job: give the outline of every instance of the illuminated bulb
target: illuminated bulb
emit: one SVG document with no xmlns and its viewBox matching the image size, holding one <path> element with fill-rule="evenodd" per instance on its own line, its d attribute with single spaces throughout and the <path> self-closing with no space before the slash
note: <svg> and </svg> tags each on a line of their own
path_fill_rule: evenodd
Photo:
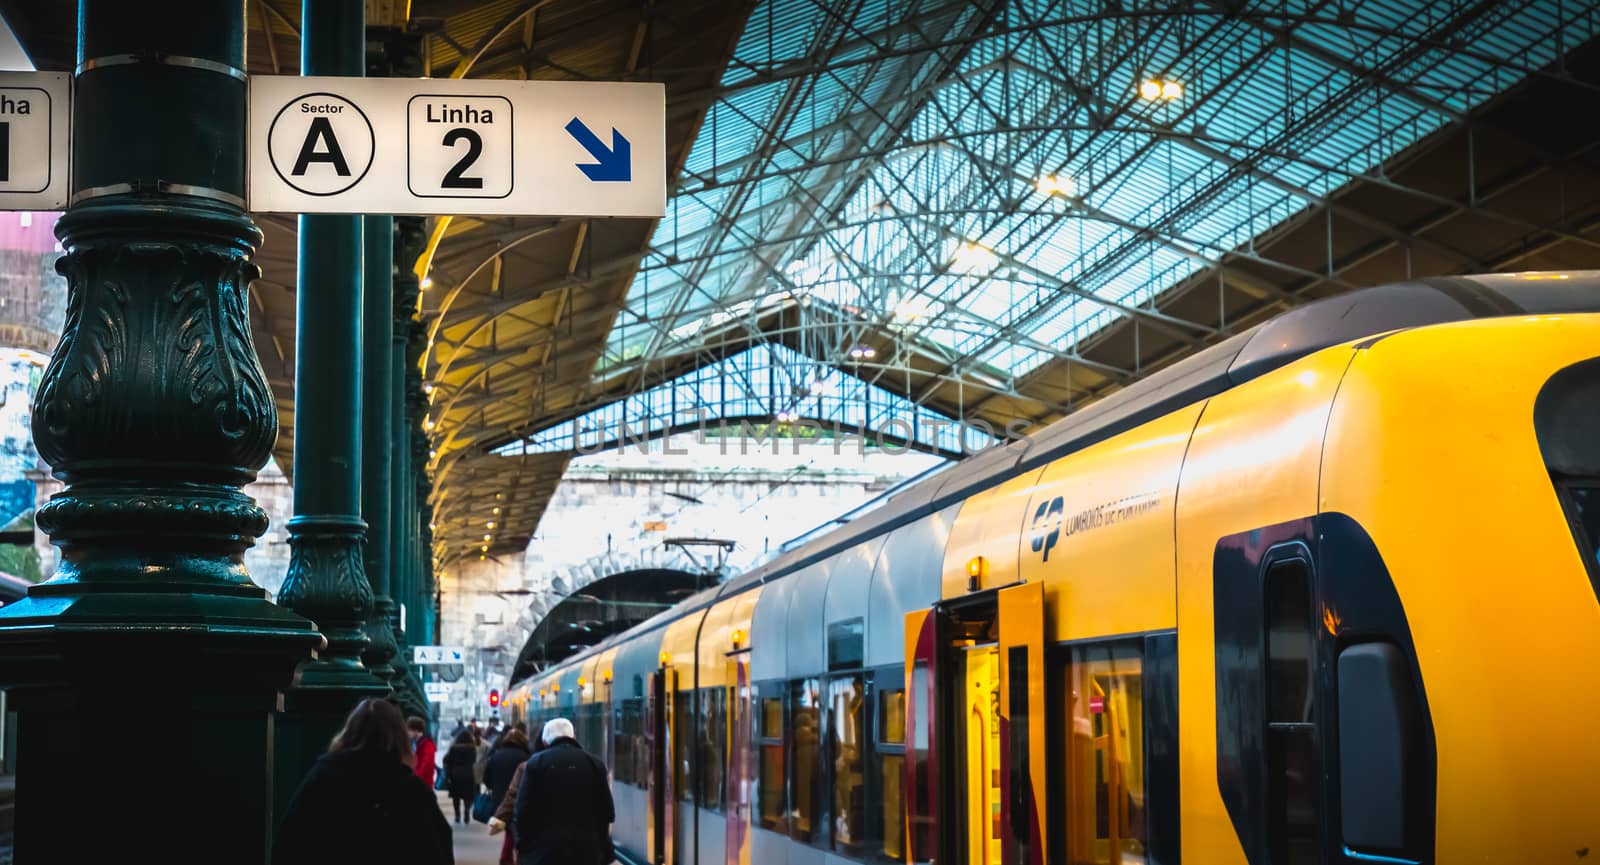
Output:
<svg viewBox="0 0 1600 865">
<path fill-rule="evenodd" d="M 432 288 L 433 282 L 431 276 L 424 276 L 420 282 L 420 287 L 425 290 Z"/>
<path fill-rule="evenodd" d="M 432 430 L 434 426 L 434 421 L 430 418 L 425 418 L 424 425 L 425 430 Z"/>
<path fill-rule="evenodd" d="M 736 649 L 744 640 L 744 634 L 742 630 L 736 629 L 732 631 L 731 636 L 732 643 Z"/>
<path fill-rule="evenodd" d="M 499 515 L 501 512 L 501 508 L 497 506 L 492 509 L 492 514 Z"/>
<path fill-rule="evenodd" d="M 580 677 L 578 680 L 578 685 L 580 689 L 587 686 L 587 682 L 586 678 Z"/>
<path fill-rule="evenodd" d="M 430 458 L 437 458 L 437 453 L 436 449 L 430 449 L 429 454 Z"/>
<path fill-rule="evenodd" d="M 483 539 L 484 541 L 488 541 L 492 540 L 492 535 L 490 534 L 485 534 Z"/>
<path fill-rule="evenodd" d="M 967 564 L 967 572 L 970 577 L 981 578 L 985 575 L 987 568 L 987 560 L 982 556 L 978 556 L 971 559 Z"/>
<path fill-rule="evenodd" d="M 480 561 L 485 561 L 486 559 L 486 554 L 480 554 Z"/>
<path fill-rule="evenodd" d="M 661 666 L 667 666 L 670 662 L 671 658 L 668 652 L 662 651 L 659 656 L 659 661 Z"/>
<path fill-rule="evenodd" d="M 1163 88 L 1160 82 L 1153 80 L 1146 80 L 1141 83 L 1139 93 L 1144 99 L 1151 100 L 1155 100 L 1161 97 Z"/>
<path fill-rule="evenodd" d="M 491 520 L 487 522 L 486 527 L 492 529 L 496 527 L 496 522 Z"/>
<path fill-rule="evenodd" d="M 1161 97 L 1168 100 L 1175 100 L 1181 98 L 1183 94 L 1183 85 L 1175 81 L 1164 81 L 1161 86 Z"/>
<path fill-rule="evenodd" d="M 1048 196 L 1055 195 L 1072 196 L 1076 194 L 1076 187 L 1075 182 L 1070 176 L 1056 175 L 1044 175 L 1036 182 L 1036 187 L 1040 193 Z"/>
<path fill-rule="evenodd" d="M 482 553 L 486 553 L 488 548 L 487 545 L 480 546 L 480 550 Z"/>
<path fill-rule="evenodd" d="M 423 383 L 423 389 L 426 394 L 430 394 L 434 391 L 434 386 L 431 382 Z"/>
<path fill-rule="evenodd" d="M 998 261 L 996 254 L 990 249 L 982 244 L 969 242 L 964 244 L 957 251 L 953 259 L 953 269 L 965 273 L 971 273 L 992 269 Z"/>
</svg>

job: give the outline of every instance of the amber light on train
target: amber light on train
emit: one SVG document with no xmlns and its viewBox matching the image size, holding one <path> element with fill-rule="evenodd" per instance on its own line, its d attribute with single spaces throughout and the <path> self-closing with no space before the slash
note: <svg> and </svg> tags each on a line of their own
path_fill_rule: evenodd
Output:
<svg viewBox="0 0 1600 865">
<path fill-rule="evenodd" d="M 734 649 L 736 650 L 740 649 L 744 641 L 745 635 L 743 631 L 738 629 L 734 629 L 731 634 L 731 642 Z"/>
<path fill-rule="evenodd" d="M 671 661 L 670 653 L 666 652 L 661 652 L 659 656 L 659 662 L 660 666 L 665 667 L 669 665 Z"/>
<path fill-rule="evenodd" d="M 986 558 L 982 556 L 976 556 L 969 560 L 966 566 L 968 578 L 968 589 L 973 592 L 979 589 L 988 572 L 988 563 Z"/>
</svg>

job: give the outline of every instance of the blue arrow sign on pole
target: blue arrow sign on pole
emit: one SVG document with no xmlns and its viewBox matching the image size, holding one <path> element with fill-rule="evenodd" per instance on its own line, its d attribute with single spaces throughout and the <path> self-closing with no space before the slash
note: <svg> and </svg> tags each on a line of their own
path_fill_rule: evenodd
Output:
<svg viewBox="0 0 1600 865">
<path fill-rule="evenodd" d="M 612 129 L 613 143 L 609 149 L 579 118 L 575 117 L 564 127 L 566 131 L 599 162 L 592 164 L 580 164 L 576 166 L 593 182 L 626 182 L 631 180 L 631 147 L 629 141 L 614 128 Z"/>
</svg>

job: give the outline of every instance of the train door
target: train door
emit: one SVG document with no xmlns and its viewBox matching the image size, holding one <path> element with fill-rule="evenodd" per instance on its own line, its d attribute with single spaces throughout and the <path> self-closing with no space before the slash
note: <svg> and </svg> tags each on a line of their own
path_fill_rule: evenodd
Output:
<svg viewBox="0 0 1600 865">
<path fill-rule="evenodd" d="M 1003 865 L 1038 865 L 1043 864 L 1047 829 L 1044 806 L 1046 787 L 1046 745 L 1048 732 L 1046 690 L 1046 644 L 1044 636 L 1044 599 L 1042 583 L 1027 583 L 999 590 L 997 594 L 1000 734 L 1003 793 L 1002 806 L 1004 828 L 1008 831 L 1001 859 Z"/>
<path fill-rule="evenodd" d="M 676 791 L 674 787 L 673 695 L 676 690 L 676 674 L 671 668 L 664 668 L 651 674 L 646 711 L 646 746 L 648 753 L 647 797 L 649 804 L 648 837 L 651 860 L 654 865 L 678 865 L 679 859 L 674 845 L 676 818 Z"/>
<path fill-rule="evenodd" d="M 616 774 L 616 748 L 612 698 L 613 694 L 613 685 L 611 675 L 608 671 L 595 686 L 601 714 L 602 740 L 600 747 L 603 759 L 608 772 L 608 779 L 614 779 Z"/>
<path fill-rule="evenodd" d="M 908 794 L 907 834 L 910 845 L 909 861 L 959 861 L 975 865 L 1037 865 L 1044 862 L 1046 777 L 1047 687 L 1042 586 L 1021 584 L 971 595 L 907 616 L 907 711 L 908 745 L 904 784 Z M 938 785 L 941 774 L 956 783 Z"/>
<path fill-rule="evenodd" d="M 724 851 L 728 865 L 750 865 L 750 852 L 748 842 L 751 817 L 750 805 L 752 777 L 749 733 L 751 729 L 751 687 L 749 681 L 749 652 L 735 652 L 728 657 L 729 703 L 727 741 L 729 745 L 723 795 L 726 831 Z"/>
<path fill-rule="evenodd" d="M 999 715 L 999 649 L 993 642 L 958 646 L 956 656 L 963 690 L 959 697 L 956 725 L 961 731 L 956 743 L 958 747 L 957 761 L 963 768 L 964 781 L 958 803 L 962 813 L 959 823 L 965 855 L 962 860 L 972 865 L 1001 865 L 1002 804 Z"/>
</svg>

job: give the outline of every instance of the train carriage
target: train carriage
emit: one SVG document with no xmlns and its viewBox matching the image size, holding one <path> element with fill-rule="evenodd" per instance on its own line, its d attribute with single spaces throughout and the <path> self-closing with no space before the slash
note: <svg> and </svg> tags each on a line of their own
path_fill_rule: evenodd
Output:
<svg viewBox="0 0 1600 865">
<path fill-rule="evenodd" d="M 1600 848 L 1600 746 L 1591 735 L 1600 700 L 1600 421 L 1600 273 L 1432 278 L 1309 303 L 1191 357 L 1024 440 L 990 450 L 897 495 L 876 511 L 514 686 L 512 709 L 532 722 L 567 714 L 613 769 L 619 856 L 654 865 L 841 865 L 846 862 L 1088 863 L 1502 863 L 1578 861 Z"/>
</svg>

